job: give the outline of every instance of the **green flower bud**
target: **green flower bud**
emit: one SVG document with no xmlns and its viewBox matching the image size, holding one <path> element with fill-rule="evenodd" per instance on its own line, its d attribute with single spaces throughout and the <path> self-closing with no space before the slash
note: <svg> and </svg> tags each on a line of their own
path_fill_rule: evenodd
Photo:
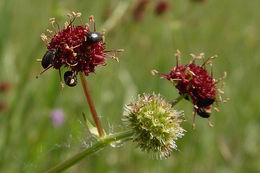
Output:
<svg viewBox="0 0 260 173">
<path fill-rule="evenodd" d="M 179 112 L 172 108 L 171 104 L 167 103 L 160 95 L 151 94 L 153 95 L 143 94 L 139 95 L 137 101 L 126 106 L 125 108 L 126 112 L 123 119 L 127 124 L 127 125 L 135 130 L 135 133 L 133 137 L 133 141 L 137 143 L 137 145 L 141 150 L 154 153 L 160 157 L 160 159 L 169 157 L 171 153 L 172 149 L 178 149 L 175 141 L 183 136 L 185 131 L 180 125 L 183 120 L 182 118 L 182 112 Z"/>
</svg>

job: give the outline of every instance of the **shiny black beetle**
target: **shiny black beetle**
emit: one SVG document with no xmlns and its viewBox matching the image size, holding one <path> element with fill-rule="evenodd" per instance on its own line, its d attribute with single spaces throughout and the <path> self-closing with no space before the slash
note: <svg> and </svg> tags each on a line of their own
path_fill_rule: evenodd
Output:
<svg viewBox="0 0 260 173">
<path fill-rule="evenodd" d="M 203 118 L 209 118 L 210 117 L 210 113 L 206 111 L 206 110 L 202 108 L 198 108 L 196 111 L 199 116 Z"/>
<path fill-rule="evenodd" d="M 41 64 L 44 69 L 45 69 L 51 64 L 52 64 L 54 57 L 55 59 L 56 50 L 54 49 L 49 49 L 51 50 L 47 50 L 42 59 Z"/>
<path fill-rule="evenodd" d="M 86 34 L 86 42 L 90 44 L 100 42 L 102 39 L 102 35 L 98 32 L 90 32 Z"/>
<path fill-rule="evenodd" d="M 65 84 L 71 87 L 72 87 L 76 86 L 77 82 L 77 78 L 75 74 L 71 71 L 66 71 L 64 74 L 64 78 Z"/>
</svg>

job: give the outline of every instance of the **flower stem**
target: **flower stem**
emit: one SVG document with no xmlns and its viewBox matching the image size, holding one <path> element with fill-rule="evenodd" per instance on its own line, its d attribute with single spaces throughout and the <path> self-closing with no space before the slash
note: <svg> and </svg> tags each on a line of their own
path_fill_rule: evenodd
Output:
<svg viewBox="0 0 260 173">
<path fill-rule="evenodd" d="M 106 136 L 98 141 L 90 147 L 84 150 L 83 150 L 70 158 L 58 164 L 54 167 L 45 172 L 47 173 L 57 173 L 65 170 L 72 166 L 87 156 L 100 150 L 112 143 L 115 142 L 119 141 L 123 139 L 126 139 L 130 137 L 134 134 L 134 130 L 133 129 L 126 131 L 117 133 L 115 134 Z"/>
<path fill-rule="evenodd" d="M 182 94 L 184 95 L 181 95 L 171 102 L 172 107 L 173 107 L 183 99 L 187 94 Z"/>
<path fill-rule="evenodd" d="M 90 108 L 91 113 L 95 123 L 98 130 L 99 136 L 102 137 L 105 135 L 104 132 L 103 127 L 102 129 L 101 123 L 98 117 L 94 104 L 89 91 L 85 77 L 82 72 L 80 72 L 80 76 L 84 92 Z"/>
</svg>

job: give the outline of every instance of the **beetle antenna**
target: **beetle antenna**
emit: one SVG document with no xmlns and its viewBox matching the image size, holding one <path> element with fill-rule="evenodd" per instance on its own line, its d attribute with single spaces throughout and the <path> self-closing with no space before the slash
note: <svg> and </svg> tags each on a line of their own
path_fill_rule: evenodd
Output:
<svg viewBox="0 0 260 173">
<path fill-rule="evenodd" d="M 52 67 L 54 66 L 52 65 L 46 68 L 41 72 L 40 71 L 39 75 L 36 76 L 36 79 L 38 79 L 40 75 L 41 75 L 45 72 Z"/>
</svg>

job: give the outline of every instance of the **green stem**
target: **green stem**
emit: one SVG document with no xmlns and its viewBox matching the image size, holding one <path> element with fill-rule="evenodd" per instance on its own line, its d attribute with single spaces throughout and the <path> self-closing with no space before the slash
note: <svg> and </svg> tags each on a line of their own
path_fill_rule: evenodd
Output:
<svg viewBox="0 0 260 173">
<path fill-rule="evenodd" d="M 181 95 L 171 102 L 172 107 L 173 107 L 178 103 L 186 96 L 188 95 L 186 94 L 182 95 Z"/>
<path fill-rule="evenodd" d="M 132 129 L 127 131 L 117 133 L 112 135 L 106 136 L 98 141 L 90 147 L 78 153 L 72 157 L 60 163 L 47 171 L 45 172 L 48 173 L 56 173 L 61 172 L 67 169 L 75 164 L 87 156 L 100 150 L 114 142 L 120 141 L 120 140 L 128 138 L 134 135 L 134 130 Z"/>
</svg>

